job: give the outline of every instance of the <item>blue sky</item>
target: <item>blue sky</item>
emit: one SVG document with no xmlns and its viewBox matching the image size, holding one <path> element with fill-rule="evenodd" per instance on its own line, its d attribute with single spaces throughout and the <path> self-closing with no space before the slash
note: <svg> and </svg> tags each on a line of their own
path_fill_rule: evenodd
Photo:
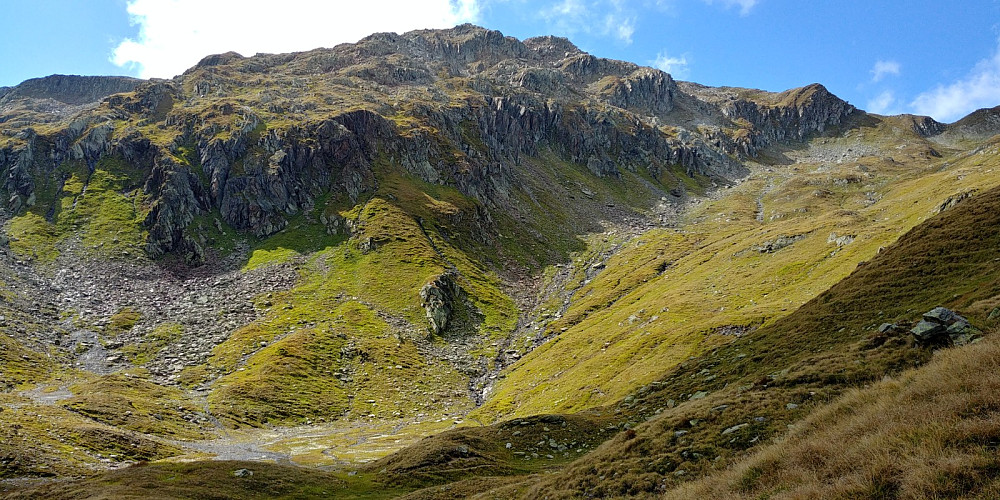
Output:
<svg viewBox="0 0 1000 500">
<path fill-rule="evenodd" d="M 285 52 L 352 42 L 374 31 L 400 31 L 473 22 L 519 38 L 549 34 L 565 36 L 585 50 L 596 55 L 660 67 L 678 78 L 704 84 L 750 87 L 776 91 L 818 82 L 860 108 L 886 114 L 906 112 L 928 114 L 942 121 L 953 121 L 979 107 L 1000 106 L 1000 0 L 927 1 L 737 0 L 369 0 L 363 1 L 287 0 L 0 0 L 6 22 L 0 46 L 0 85 L 13 85 L 27 78 L 52 74 L 124 74 L 147 77 L 168 77 L 178 74 L 207 54 L 235 50 L 247 56 L 257 52 Z"/>
</svg>

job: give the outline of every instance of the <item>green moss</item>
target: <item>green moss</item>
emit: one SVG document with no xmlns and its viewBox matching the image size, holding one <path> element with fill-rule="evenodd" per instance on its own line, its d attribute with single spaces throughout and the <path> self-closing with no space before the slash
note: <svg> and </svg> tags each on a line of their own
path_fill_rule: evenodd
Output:
<svg viewBox="0 0 1000 500">
<path fill-rule="evenodd" d="M 23 214 L 13 218 L 7 230 L 12 237 L 12 249 L 20 256 L 33 258 L 45 263 L 54 261 L 59 256 L 59 248 L 70 236 L 79 236 L 86 252 L 106 258 L 119 258 L 141 252 L 146 233 L 142 226 L 146 211 L 144 194 L 138 187 L 144 174 L 117 157 L 106 157 L 99 161 L 94 172 L 90 174 L 81 162 L 68 162 L 58 168 L 51 178 L 46 178 L 38 190 L 39 200 Z M 61 182 L 61 190 L 52 185 Z"/>
<path fill-rule="evenodd" d="M 144 218 L 144 196 L 140 190 L 123 191 L 132 185 L 133 180 L 124 174 L 98 169 L 85 182 L 74 175 L 63 186 L 62 207 L 55 223 L 63 235 L 78 233 L 85 248 L 98 255 L 115 258 L 141 252 L 146 233 L 141 225 Z"/>
<path fill-rule="evenodd" d="M 10 247 L 15 254 L 22 258 L 32 258 L 42 263 L 53 262 L 59 255 L 57 244 L 60 238 L 55 226 L 43 217 L 31 212 L 11 218 L 7 231 L 11 238 Z"/>
<path fill-rule="evenodd" d="M 76 395 L 60 403 L 66 408 L 100 422 L 119 428 L 178 439 L 197 439 L 206 437 L 206 432 L 213 427 L 206 418 L 199 422 L 192 417 L 201 413 L 201 409 L 183 392 L 175 388 L 158 385 L 146 379 L 147 373 L 140 371 L 132 373 L 123 372 L 97 377 L 88 377 L 68 388 Z"/>
<path fill-rule="evenodd" d="M 111 316 L 105 329 L 105 333 L 110 336 L 114 336 L 129 331 L 141 319 L 141 313 L 131 308 L 127 307 L 122 309 L 118 312 Z"/>
<path fill-rule="evenodd" d="M 213 413 L 234 426 L 300 422 L 306 419 L 335 419 L 349 414 L 357 417 L 375 414 L 383 418 L 416 413 L 419 402 L 427 402 L 431 397 L 422 394 L 429 388 L 437 391 L 461 382 L 455 376 L 449 381 L 443 366 L 431 365 L 422 357 L 415 344 L 390 334 L 388 326 L 369 308 L 357 302 L 329 303 L 325 312 L 317 314 L 304 311 L 302 306 L 282 309 L 270 322 L 271 329 L 286 324 L 287 332 L 262 346 L 247 346 L 246 338 L 262 339 L 244 328 L 241 337 L 243 345 L 254 351 L 239 368 L 217 381 L 209 398 Z M 212 362 L 225 362 L 227 351 L 236 347 L 228 342 L 215 351 Z M 297 318 L 310 317 L 306 324 L 299 323 Z"/>
<path fill-rule="evenodd" d="M 262 462 L 201 461 L 188 463 L 149 463 L 56 483 L 18 487 L 14 493 L 25 498 L 67 498 L 99 496 L 115 498 L 148 498 L 152 499 L 187 498 L 296 499 L 332 498 L 377 500 L 395 498 L 413 489 L 402 487 L 387 487 L 374 481 L 375 474 L 362 474 L 334 473 L 300 467 Z M 234 475 L 237 470 L 249 470 L 250 474 L 243 476 Z"/>
<path fill-rule="evenodd" d="M 287 262 L 294 258 L 333 247 L 347 239 L 344 235 L 334 235 L 328 234 L 325 226 L 315 222 L 311 222 L 303 215 L 298 215 L 290 220 L 289 225 L 278 233 L 255 244 L 243 269 L 248 270 L 263 266 Z"/>
</svg>

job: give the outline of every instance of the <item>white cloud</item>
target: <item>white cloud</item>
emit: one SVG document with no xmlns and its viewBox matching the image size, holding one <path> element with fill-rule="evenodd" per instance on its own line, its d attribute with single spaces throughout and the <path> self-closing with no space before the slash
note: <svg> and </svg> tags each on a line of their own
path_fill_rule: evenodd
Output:
<svg viewBox="0 0 1000 500">
<path fill-rule="evenodd" d="M 870 72 L 872 73 L 872 82 L 878 82 L 888 75 L 898 76 L 901 71 L 901 64 L 895 61 L 889 60 L 888 61 L 882 60 L 878 60 L 875 64 Z"/>
<path fill-rule="evenodd" d="M 208 54 L 235 51 L 247 56 L 260 52 L 276 53 L 309 50 L 319 47 L 331 47 L 339 43 L 356 41 L 372 33 L 390 31 L 401 32 L 424 28 L 442 28 L 478 20 L 479 0 L 428 0 L 419 2 L 403 0 L 366 0 L 359 2 L 331 2 L 323 0 L 282 0 L 278 2 L 267 0 L 129 0 L 127 10 L 133 23 L 139 25 L 139 35 L 136 40 L 126 39 L 113 50 L 111 62 L 135 70 L 140 77 L 171 77 L 184 71 Z"/>
<path fill-rule="evenodd" d="M 886 115 L 899 114 L 900 112 L 897 105 L 897 100 L 893 91 L 889 90 L 885 90 L 880 94 L 867 102 L 866 111 L 877 114 Z"/>
<path fill-rule="evenodd" d="M 627 45 L 632 43 L 632 36 L 635 31 L 636 15 L 634 9 L 630 8 L 624 0 L 595 0 L 587 2 L 580 0 L 561 0 L 546 8 L 539 9 L 539 16 L 548 23 L 548 28 L 552 33 L 567 36 L 583 33 L 590 35 L 615 38 Z"/>
<path fill-rule="evenodd" d="M 918 95 L 911 105 L 917 113 L 931 116 L 940 121 L 949 122 L 960 118 L 980 108 L 1000 105 L 1000 46 L 991 57 L 978 62 L 971 72 L 965 78 L 946 85 L 940 85 L 934 89 Z"/>
<path fill-rule="evenodd" d="M 759 2 L 759 0 L 702 0 L 707 4 L 711 5 L 717 2 L 725 6 L 726 8 L 739 7 L 741 16 L 747 16 L 750 12 Z"/>
<path fill-rule="evenodd" d="M 652 63 L 652 66 L 670 74 L 676 78 L 685 78 L 688 73 L 688 62 L 686 56 L 676 57 L 671 57 L 665 52 L 660 52 Z"/>
</svg>

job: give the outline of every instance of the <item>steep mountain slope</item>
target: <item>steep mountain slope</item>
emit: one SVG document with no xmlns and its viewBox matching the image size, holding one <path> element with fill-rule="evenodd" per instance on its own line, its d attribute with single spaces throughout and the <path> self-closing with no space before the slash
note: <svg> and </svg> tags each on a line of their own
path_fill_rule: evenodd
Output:
<svg viewBox="0 0 1000 500">
<path fill-rule="evenodd" d="M 20 423 L 0 445 L 0 476 L 9 477 L 71 474 L 171 456 L 176 460 L 267 460 L 333 467 L 344 473 L 315 481 L 347 481 L 357 494 L 392 483 L 398 492 L 479 475 L 522 475 L 564 466 L 558 485 L 536 475 L 506 491 L 611 494 L 646 492 L 624 471 L 642 468 L 615 435 L 627 426 L 643 442 L 660 442 L 662 428 L 640 422 L 662 409 L 660 420 L 698 413 L 711 402 L 735 409 L 709 421 L 718 426 L 767 406 L 724 384 L 757 379 L 806 362 L 856 374 L 849 377 L 813 374 L 777 397 L 800 398 L 804 386 L 828 399 L 857 384 L 926 360 L 929 351 L 902 344 L 871 354 L 835 333 L 830 310 L 811 306 L 890 253 L 897 238 L 939 212 L 956 213 L 998 185 L 995 110 L 983 110 L 951 126 L 914 116 L 880 117 L 855 109 L 817 84 L 778 93 L 680 83 L 658 70 L 589 56 L 562 38 L 515 39 L 467 24 L 453 29 L 373 35 L 355 44 L 283 55 L 214 54 L 172 81 L 57 76 L 29 81 L 0 94 L 0 164 L 4 178 L 0 375 L 3 415 Z M 881 320 L 912 319 L 928 298 L 957 306 L 951 285 L 901 293 L 892 307 L 878 303 L 882 317 L 835 319 L 850 335 L 862 336 Z M 708 472 L 707 453 L 674 444 L 665 449 L 654 473 L 661 487 Z M 691 430 L 724 463 L 806 414 L 802 409 L 758 427 L 759 439 L 722 442 Z M 73 430 L 82 427 L 131 441 L 131 446 L 104 445 Z M 734 368 L 729 376 L 703 365 L 722 351 Z M 615 469 L 596 485 L 582 467 Z M 369 465 L 356 477 L 345 472 L 413 444 L 412 448 Z M 735 363 L 739 348 L 763 355 Z M 217 465 L 191 468 L 215 477 Z M 822 360 L 805 354 L 823 346 Z M 851 308 L 870 304 L 853 295 Z"/>
<path fill-rule="evenodd" d="M 841 432 L 831 415 L 871 415 L 878 412 L 886 387 L 900 387 L 891 382 L 864 397 L 855 391 L 837 400 L 842 391 L 890 379 L 929 360 L 935 347 L 915 343 L 908 330 L 923 312 L 943 303 L 964 312 L 975 323 L 993 332 L 1000 317 L 995 311 L 1000 299 L 1000 275 L 996 266 L 999 239 L 992 229 L 999 224 L 1000 190 L 995 188 L 919 225 L 846 278 L 784 318 L 688 360 L 616 404 L 583 415 L 616 420 L 615 437 L 555 474 L 545 474 L 481 495 L 486 498 L 608 496 L 644 496 L 664 492 L 694 477 L 709 476 L 700 483 L 716 490 L 681 489 L 677 496 L 684 498 L 719 495 L 756 497 L 781 493 L 784 485 L 798 481 L 789 461 L 778 461 L 787 427 L 811 413 L 804 431 L 796 429 L 787 437 L 799 447 L 791 455 L 832 465 L 838 459 L 836 449 L 824 448 L 810 440 L 815 434 Z M 957 447 L 950 452 L 977 454 L 977 445 L 988 445 L 996 429 L 989 417 L 997 393 L 992 380 L 974 376 L 992 365 L 983 352 L 992 352 L 993 339 L 989 347 L 950 353 L 946 359 L 901 377 L 904 382 L 933 379 L 949 366 L 961 367 L 958 380 L 940 381 L 941 387 L 963 389 L 941 393 L 940 398 L 968 411 L 940 408 L 936 414 L 923 405 L 893 408 L 895 421 L 922 421 L 928 411 L 942 421 L 982 414 L 982 425 L 965 422 L 969 449 Z M 878 481 L 897 481 L 893 489 L 910 480 L 892 477 L 899 467 L 843 485 L 843 489 L 819 490 L 823 495 L 850 498 L 879 498 Z M 758 467 L 761 476 L 740 479 L 727 471 L 719 480 L 713 477 L 744 450 L 774 438 L 779 442 L 760 455 L 775 460 L 766 464 L 759 458 L 736 470 Z M 933 467 L 936 458 L 921 451 L 919 439 L 902 448 L 915 468 Z M 988 475 L 968 476 L 968 488 L 991 487 L 987 481 L 990 464 L 975 465 Z M 474 482 L 469 490 L 460 482 L 447 490 L 470 496 L 486 489 Z M 854 469 L 826 469 L 832 478 L 867 471 L 863 461 Z M 964 488 L 957 477 L 941 479 L 940 489 Z M 401 461 L 392 457 L 372 464 L 372 470 Z M 873 457 L 889 451 L 874 437 Z M 441 489 L 431 489 L 414 496 L 445 497 Z M 911 498 L 922 496 L 919 484 L 909 484 Z M 403 451 L 400 456 L 433 448 L 427 445 Z M 502 460 L 523 460 L 507 451 Z M 969 390 L 962 380 L 983 391 Z M 833 429 L 814 423 L 820 418 Z M 894 433 L 888 425 L 878 432 Z M 901 325 L 881 330 L 883 324 Z M 406 471 L 405 478 L 420 471 Z M 432 439 L 456 439 L 443 435 Z"/>
<path fill-rule="evenodd" d="M 528 477 L 528 481 L 494 478 L 467 480 L 415 492 L 412 498 L 451 498 L 479 493 L 486 498 L 643 495 L 667 491 L 680 499 L 707 496 L 814 495 L 849 498 L 921 497 L 931 492 L 950 497 L 975 491 L 988 496 L 995 463 L 995 424 L 990 417 L 997 390 L 993 378 L 984 376 L 995 361 L 995 338 L 987 336 L 983 343 L 950 350 L 921 367 L 938 347 L 917 345 L 905 329 L 925 310 L 942 303 L 954 307 L 991 333 L 1000 321 L 1000 279 L 995 264 L 1000 247 L 994 228 L 999 223 L 1000 191 L 998 187 L 964 202 L 923 223 L 827 291 L 774 324 L 743 335 L 705 355 L 692 358 L 614 406 L 574 415 L 516 419 L 500 425 L 452 430 L 371 465 L 358 481 L 389 480 L 396 486 L 347 484 L 328 477 L 345 495 L 360 494 L 368 487 L 394 495 L 420 483 L 449 481 L 471 475 L 524 474 L 564 463 L 559 460 L 534 459 L 522 451 L 538 440 L 587 448 L 610 437 L 606 443 L 557 472 Z M 149 485 L 149 472 L 130 469 L 89 480 L 44 487 L 33 492 L 56 496 L 89 491 L 107 484 Z M 221 463 L 207 472 L 228 492 L 241 487 L 239 479 L 217 475 L 244 465 Z M 726 464 L 743 456 L 740 451 L 771 439 L 778 441 L 729 469 Z M 705 478 L 672 491 L 672 486 L 703 474 Z M 175 469 L 175 465 L 151 466 L 158 473 Z M 891 321 L 901 326 L 887 330 L 876 326 Z M 254 469 L 269 471 L 271 466 L 253 463 Z M 559 455 L 557 446 L 542 452 Z M 871 434 L 870 439 L 858 441 L 859 434 Z M 863 454 L 850 443 L 864 446 Z M 305 485 L 298 493 L 309 496 Z"/>
</svg>

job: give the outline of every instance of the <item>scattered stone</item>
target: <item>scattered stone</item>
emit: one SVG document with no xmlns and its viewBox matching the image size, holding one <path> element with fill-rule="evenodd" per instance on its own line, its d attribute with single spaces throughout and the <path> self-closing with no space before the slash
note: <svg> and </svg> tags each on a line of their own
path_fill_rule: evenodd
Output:
<svg viewBox="0 0 1000 500">
<path fill-rule="evenodd" d="M 950 324 L 956 320 L 956 314 L 952 311 L 946 308 L 938 306 L 934 308 L 923 315 L 924 320 L 944 325 Z"/>
<path fill-rule="evenodd" d="M 802 239 L 807 235 L 800 234 L 799 235 L 781 236 L 773 240 L 768 240 L 756 246 L 752 247 L 754 250 L 760 253 L 772 253 L 789 246 Z"/>
<path fill-rule="evenodd" d="M 916 339 L 921 342 L 928 342 L 939 337 L 947 332 L 947 327 L 943 325 L 925 320 L 922 320 L 910 331 Z"/>
<path fill-rule="evenodd" d="M 836 244 L 838 247 L 847 245 L 851 243 L 856 239 L 856 235 L 838 235 L 835 231 L 829 235 L 827 242 Z"/>
<path fill-rule="evenodd" d="M 747 423 L 743 423 L 728 428 L 722 431 L 721 435 L 727 435 L 738 431 L 749 426 L 749 424 Z"/>
<path fill-rule="evenodd" d="M 232 475 L 235 477 L 243 478 L 244 477 L 249 477 L 253 475 L 253 471 L 245 468 L 241 468 L 234 471 L 233 471 Z"/>
</svg>

